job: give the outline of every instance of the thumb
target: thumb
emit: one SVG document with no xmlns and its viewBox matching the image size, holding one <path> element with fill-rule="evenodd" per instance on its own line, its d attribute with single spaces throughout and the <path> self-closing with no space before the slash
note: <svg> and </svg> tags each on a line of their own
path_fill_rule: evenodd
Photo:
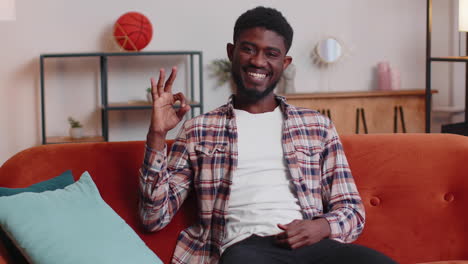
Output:
<svg viewBox="0 0 468 264">
<path fill-rule="evenodd" d="M 285 230 L 291 227 L 292 226 L 296 225 L 296 224 L 300 223 L 300 220 L 296 220 L 298 219 L 294 220 L 291 222 L 287 224 L 277 224 L 277 225 L 280 229 Z"/>
<path fill-rule="evenodd" d="M 186 104 L 185 103 L 184 107 L 179 107 L 181 108 L 177 111 L 177 115 L 179 119 L 182 119 L 187 112 L 191 109 L 190 105 Z"/>
<path fill-rule="evenodd" d="M 282 230 L 287 230 L 288 226 L 289 225 L 277 224 L 278 228 L 280 228 Z"/>
</svg>

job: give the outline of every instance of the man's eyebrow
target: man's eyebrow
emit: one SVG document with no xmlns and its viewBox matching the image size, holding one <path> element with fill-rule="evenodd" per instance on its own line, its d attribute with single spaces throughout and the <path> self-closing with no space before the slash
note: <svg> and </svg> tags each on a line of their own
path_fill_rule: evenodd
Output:
<svg viewBox="0 0 468 264">
<path fill-rule="evenodd" d="M 240 45 L 249 45 L 257 47 L 258 46 L 254 43 L 247 41 L 242 41 L 241 40 Z M 267 47 L 268 50 L 272 50 L 277 52 L 282 53 L 280 49 L 275 47 Z"/>
<path fill-rule="evenodd" d="M 247 41 L 242 41 L 241 40 L 240 45 L 247 45 L 256 46 L 254 43 Z"/>
</svg>

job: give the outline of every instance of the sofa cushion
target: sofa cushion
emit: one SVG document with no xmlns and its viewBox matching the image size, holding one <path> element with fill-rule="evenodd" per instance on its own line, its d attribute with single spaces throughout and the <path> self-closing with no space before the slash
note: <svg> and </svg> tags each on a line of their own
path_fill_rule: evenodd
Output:
<svg viewBox="0 0 468 264">
<path fill-rule="evenodd" d="M 0 187 L 0 196 L 8 196 L 18 194 L 24 192 L 41 192 L 49 190 L 54 190 L 66 187 L 74 182 L 74 179 L 71 170 L 67 170 L 58 176 L 52 178 L 32 185 L 28 187 L 24 188 L 10 188 Z M 0 255 L 6 255 L 6 253 L 2 253 L 1 250 L 7 250 L 10 254 L 12 259 L 14 259 L 14 263 L 18 263 L 19 264 L 27 262 L 23 255 L 6 235 L 0 225 L 0 241 L 3 242 L 2 248 L 0 248 Z"/>
<path fill-rule="evenodd" d="M 29 260 L 34 263 L 162 263 L 159 259 L 145 244 L 138 236 L 102 199 L 96 186 L 86 171 L 78 181 L 62 189 L 37 193 L 28 192 L 6 197 L 0 197 L 0 224 Z"/>
<path fill-rule="evenodd" d="M 34 184 L 26 188 L 10 188 L 0 187 L 0 196 L 8 196 L 17 194 L 25 192 L 36 192 L 36 193 L 45 191 L 50 190 L 54 190 L 63 188 L 73 183 L 74 181 L 73 176 L 71 170 L 68 170 L 57 176 L 51 179 Z"/>
</svg>

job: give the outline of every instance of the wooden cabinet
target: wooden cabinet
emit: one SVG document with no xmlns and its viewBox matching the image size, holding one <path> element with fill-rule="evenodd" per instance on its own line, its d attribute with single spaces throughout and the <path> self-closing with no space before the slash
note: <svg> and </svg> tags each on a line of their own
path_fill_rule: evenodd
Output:
<svg viewBox="0 0 468 264">
<path fill-rule="evenodd" d="M 403 126 L 408 133 L 424 133 L 425 129 L 425 90 L 401 90 L 399 91 L 373 91 L 351 92 L 321 93 L 297 94 L 288 94 L 284 95 L 289 103 L 293 105 L 313 109 L 325 113 L 329 113 L 331 118 L 340 134 L 365 133 L 366 126 L 368 133 L 393 133 L 397 127 L 397 132 L 403 132 Z"/>
</svg>

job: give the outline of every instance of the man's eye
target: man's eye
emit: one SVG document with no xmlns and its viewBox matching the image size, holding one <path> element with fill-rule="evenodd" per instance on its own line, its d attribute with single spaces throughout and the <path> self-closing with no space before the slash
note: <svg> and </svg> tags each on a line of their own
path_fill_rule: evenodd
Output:
<svg viewBox="0 0 468 264">
<path fill-rule="evenodd" d="M 279 57 L 279 53 L 275 52 L 267 52 L 267 56 L 272 57 L 274 58 Z"/>
<path fill-rule="evenodd" d="M 253 48 L 245 46 L 246 47 L 242 47 L 241 50 L 246 52 L 251 53 L 253 52 Z"/>
</svg>

